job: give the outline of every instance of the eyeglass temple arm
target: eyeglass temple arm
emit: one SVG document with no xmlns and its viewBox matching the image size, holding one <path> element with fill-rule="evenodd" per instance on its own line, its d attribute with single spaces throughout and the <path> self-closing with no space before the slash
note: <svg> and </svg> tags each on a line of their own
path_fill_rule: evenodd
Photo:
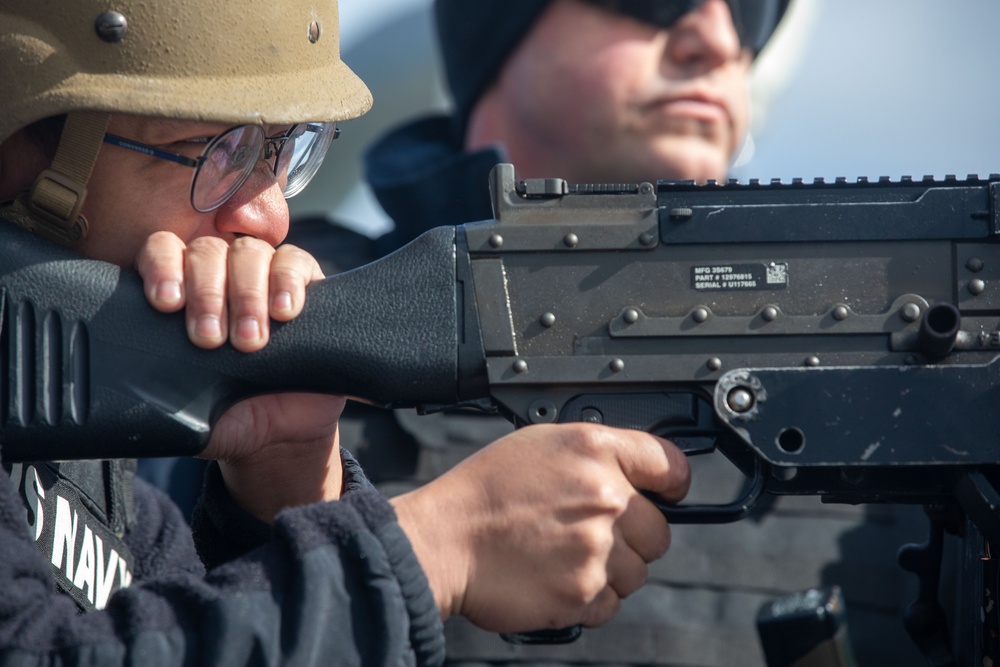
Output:
<svg viewBox="0 0 1000 667">
<path fill-rule="evenodd" d="M 201 159 L 190 158 L 186 156 L 166 151 L 147 144 L 108 133 L 104 138 L 105 143 L 144 154 L 149 156 L 174 162 L 185 166 L 194 167 L 198 167 L 201 162 Z"/>
</svg>

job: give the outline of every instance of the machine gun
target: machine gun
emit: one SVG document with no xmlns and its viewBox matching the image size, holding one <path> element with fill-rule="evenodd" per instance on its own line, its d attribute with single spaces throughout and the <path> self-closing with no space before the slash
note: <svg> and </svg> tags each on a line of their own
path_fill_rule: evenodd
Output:
<svg viewBox="0 0 1000 667">
<path fill-rule="evenodd" d="M 381 405 L 430 411 L 462 406 L 498 410 L 517 424 L 581 421 L 644 429 L 670 438 L 689 453 L 719 450 L 748 477 L 746 493 L 733 503 L 709 506 L 659 506 L 673 522 L 726 522 L 744 517 L 763 493 L 820 495 L 834 503 L 902 502 L 957 509 L 982 549 L 1000 542 L 999 449 L 994 441 L 1000 425 L 1000 242 L 1000 176 L 837 182 L 571 185 L 557 178 L 516 182 L 511 165 L 499 165 L 490 177 L 496 219 L 434 230 L 380 261 L 310 286 L 305 313 L 290 323 L 274 325 L 270 346 L 256 354 L 197 350 L 188 343 L 181 316 L 158 314 L 146 305 L 137 275 L 54 247 L 7 224 L 0 232 L 0 288 L 4 302 L 0 354 L 0 433 L 4 461 L 195 454 L 204 446 L 213 423 L 232 402 L 257 394 L 288 390 L 345 394 Z M 930 631 L 937 623 L 935 589 L 922 598 L 916 635 L 929 654 L 949 649 Z M 908 561 L 932 590 L 941 549 L 932 542 Z"/>
</svg>

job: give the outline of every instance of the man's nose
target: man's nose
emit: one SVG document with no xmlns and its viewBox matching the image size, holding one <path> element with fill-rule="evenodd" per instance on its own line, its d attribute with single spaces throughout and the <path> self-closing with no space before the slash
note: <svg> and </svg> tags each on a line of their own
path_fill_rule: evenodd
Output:
<svg viewBox="0 0 1000 667">
<path fill-rule="evenodd" d="M 283 241 L 289 230 L 289 210 L 282 190 L 282 186 L 271 170 L 269 164 L 261 161 L 241 188 L 215 212 L 215 224 L 219 233 L 252 236 L 275 246 Z"/>
<path fill-rule="evenodd" d="M 707 0 L 683 16 L 670 30 L 670 38 L 668 44 L 669 55 L 675 62 L 686 65 L 701 64 L 710 67 L 716 66 L 739 57 L 742 49 L 728 4 L 723 0 Z"/>
</svg>

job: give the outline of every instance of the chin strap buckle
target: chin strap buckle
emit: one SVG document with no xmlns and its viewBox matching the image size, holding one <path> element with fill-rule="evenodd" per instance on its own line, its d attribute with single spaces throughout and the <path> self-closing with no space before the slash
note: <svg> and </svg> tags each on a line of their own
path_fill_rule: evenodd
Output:
<svg viewBox="0 0 1000 667">
<path fill-rule="evenodd" d="M 47 169 L 40 173 L 28 195 L 26 203 L 36 221 L 31 231 L 49 240 L 70 247 L 87 235 L 87 221 L 79 214 L 87 193 L 87 188 L 69 177 L 52 169 Z"/>
<path fill-rule="evenodd" d="M 29 192 L 25 202 L 34 219 L 31 231 L 51 241 L 68 246 L 72 246 L 87 235 L 88 223 L 80 213 L 87 194 L 86 186 L 102 146 L 110 115 L 104 112 L 73 112 L 68 114 L 57 151 L 50 168 L 41 172 Z"/>
</svg>

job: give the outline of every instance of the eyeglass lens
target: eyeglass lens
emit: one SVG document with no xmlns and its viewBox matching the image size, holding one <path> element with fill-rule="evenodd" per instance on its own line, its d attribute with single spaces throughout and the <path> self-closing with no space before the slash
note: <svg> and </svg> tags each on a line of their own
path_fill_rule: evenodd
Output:
<svg viewBox="0 0 1000 667">
<path fill-rule="evenodd" d="M 287 163 L 282 167 L 287 175 L 287 181 L 283 186 L 284 197 L 289 198 L 301 192 L 312 179 L 320 167 L 332 142 L 339 134 L 338 128 L 333 123 L 310 123 L 295 126 L 291 133 L 291 140 L 284 144 L 280 158 L 284 161 L 287 153 Z"/>
<path fill-rule="evenodd" d="M 246 182 L 262 157 L 273 158 L 273 172 L 281 185 L 283 194 L 287 198 L 299 193 L 319 169 L 331 142 L 337 133 L 334 123 L 297 124 L 279 136 L 267 138 L 261 125 L 246 125 L 234 127 L 215 138 L 204 151 L 202 162 L 195 175 L 192 187 L 192 204 L 197 211 L 206 212 L 216 209 L 236 193 Z"/>
<path fill-rule="evenodd" d="M 203 161 L 195 175 L 192 187 L 192 203 L 195 209 L 204 212 L 216 209 L 230 197 L 243 185 L 255 166 L 260 154 L 263 143 L 263 130 L 258 126 L 246 125 L 231 128 L 214 139 L 203 153 Z"/>
</svg>

